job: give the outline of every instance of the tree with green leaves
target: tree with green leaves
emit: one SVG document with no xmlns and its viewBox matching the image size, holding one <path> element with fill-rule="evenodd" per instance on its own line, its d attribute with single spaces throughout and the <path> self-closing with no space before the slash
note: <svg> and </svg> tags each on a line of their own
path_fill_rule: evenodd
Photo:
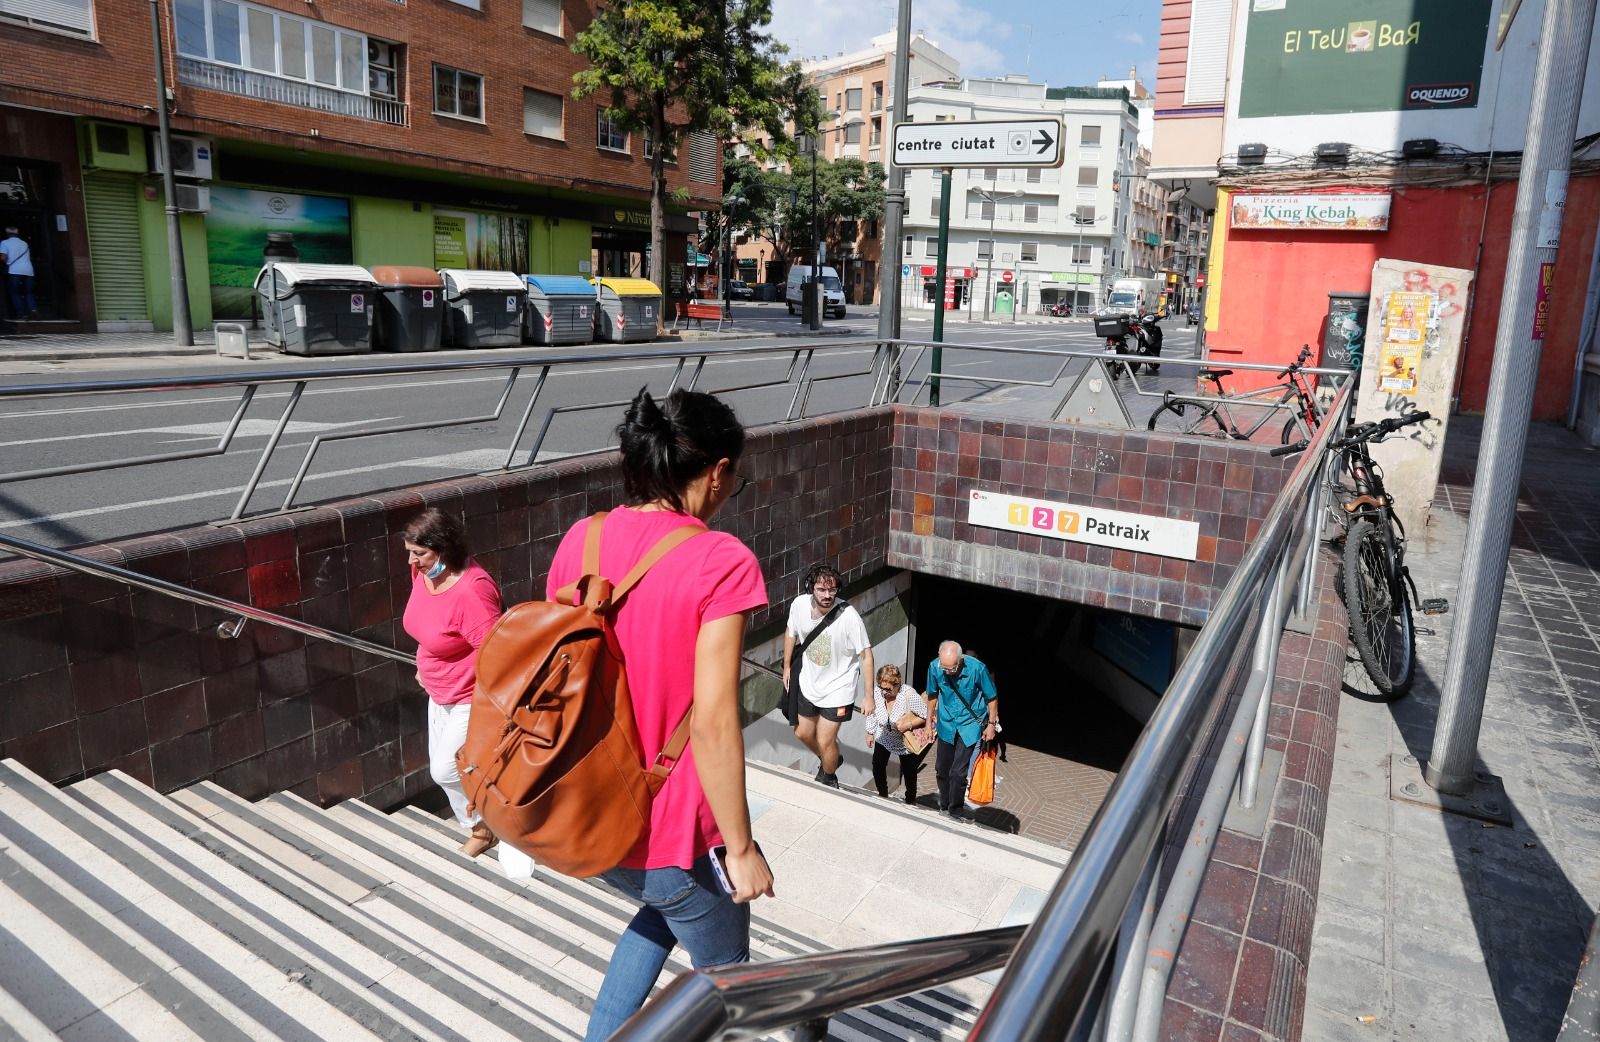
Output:
<svg viewBox="0 0 1600 1042">
<path fill-rule="evenodd" d="M 645 131 L 655 145 L 650 158 L 651 190 L 650 203 L 652 276 L 664 285 L 667 260 L 663 248 L 666 201 L 666 165 L 687 133 L 705 132 L 727 141 L 739 127 L 758 133 L 778 147 L 790 140 L 786 126 L 796 98 L 805 92 L 798 64 L 782 60 L 786 49 L 768 34 L 772 0 L 613 0 L 599 8 L 593 21 L 575 36 L 573 49 L 591 64 L 575 76 L 573 96 L 580 99 L 599 93 L 609 101 L 607 111 L 624 129 Z"/>
<path fill-rule="evenodd" d="M 812 164 L 816 163 L 816 214 L 830 256 L 839 256 L 847 238 L 853 243 L 855 237 L 844 234 L 851 224 L 882 217 L 885 192 L 885 172 L 881 164 L 848 157 L 832 160 L 800 153 L 775 187 L 781 200 L 785 235 L 791 254 L 797 242 L 809 243 L 813 249 Z"/>
</svg>

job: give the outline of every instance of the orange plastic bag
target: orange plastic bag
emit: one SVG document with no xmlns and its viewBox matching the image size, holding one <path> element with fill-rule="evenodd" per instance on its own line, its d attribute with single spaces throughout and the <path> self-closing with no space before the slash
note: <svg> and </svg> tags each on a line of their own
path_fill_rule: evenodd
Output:
<svg viewBox="0 0 1600 1042">
<path fill-rule="evenodd" d="M 995 789 L 997 749 L 993 743 L 987 743 L 980 751 L 972 767 L 967 796 L 967 800 L 973 804 L 984 805 L 992 803 Z"/>
</svg>

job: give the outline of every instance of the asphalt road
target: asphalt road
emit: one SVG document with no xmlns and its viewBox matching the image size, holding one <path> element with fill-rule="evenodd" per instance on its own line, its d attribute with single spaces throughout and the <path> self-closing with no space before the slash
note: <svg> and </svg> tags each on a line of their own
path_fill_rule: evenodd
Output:
<svg viewBox="0 0 1600 1042">
<path fill-rule="evenodd" d="M 508 382 L 508 370 L 322 380 L 308 386 L 244 513 L 248 516 L 279 510 L 314 437 L 385 426 L 474 421 L 458 425 L 327 443 L 319 449 L 294 506 L 501 468 L 536 384 L 537 368 L 528 368 L 513 384 L 498 418 L 490 418 Z M 288 384 L 262 385 L 246 409 L 230 448 L 223 455 L 0 483 L 0 532 L 62 548 L 228 518 L 290 397 Z M 0 475 L 215 447 L 238 408 L 241 390 L 222 386 L 147 393 L 0 400 Z M 954 321 L 946 326 L 946 342 L 1029 348 L 1041 354 L 1007 355 L 950 347 L 944 351 L 944 404 L 1013 417 L 1046 417 L 1087 362 L 1059 358 L 1061 351 L 1097 351 L 1101 344 L 1084 321 L 1009 325 Z M 543 461 L 612 445 L 621 407 L 642 385 L 664 391 L 676 373 L 676 361 L 662 359 L 573 365 L 551 369 L 528 428 L 511 455 L 517 464 L 528 461 L 541 425 L 552 417 L 537 458 Z M 784 350 L 711 359 L 698 382 L 701 390 L 722 391 L 748 425 L 782 419 L 795 392 L 791 342 L 769 338 L 717 343 Z M 0 386 L 237 373 L 243 363 L 171 359 L 0 364 Z M 807 415 L 860 406 L 870 391 L 867 371 L 874 348 L 831 338 L 810 364 Z M 270 372 L 309 367 L 328 374 L 357 365 L 416 362 L 425 355 L 306 359 L 277 356 L 249 363 L 250 370 Z M 748 317 L 741 329 L 798 330 L 780 305 L 740 308 Z M 1192 356 L 1193 331 L 1168 323 L 1165 356 Z M 1193 387 L 1177 367 L 1167 367 L 1157 380 L 1140 380 L 1145 389 Z M 869 311 L 829 325 L 872 335 L 876 323 Z M 929 319 L 915 315 L 902 324 L 906 340 L 931 336 Z M 908 401 L 928 366 L 925 352 L 906 372 Z M 1129 404 L 1139 426 L 1159 399 Z M 1004 379 L 1057 383 L 1053 386 L 1018 386 L 995 382 Z M 602 406 L 551 414 L 551 407 Z M 506 351 L 454 357 L 505 357 Z M 542 349 L 524 348 L 515 355 L 537 356 Z"/>
</svg>

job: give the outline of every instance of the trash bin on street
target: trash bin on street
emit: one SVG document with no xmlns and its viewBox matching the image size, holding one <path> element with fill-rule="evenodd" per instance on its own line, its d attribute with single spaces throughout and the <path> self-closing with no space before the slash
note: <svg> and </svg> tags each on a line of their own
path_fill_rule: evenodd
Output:
<svg viewBox="0 0 1600 1042">
<path fill-rule="evenodd" d="M 358 266 L 291 263 L 275 263 L 264 266 L 256 280 L 255 289 L 261 305 L 267 342 L 293 355 L 318 355 L 368 352 L 371 348 L 376 282 L 366 269 Z"/>
<path fill-rule="evenodd" d="M 438 272 L 443 280 L 447 312 L 444 337 L 447 344 L 459 348 L 474 348 L 518 346 L 522 343 L 523 319 L 527 301 L 527 288 L 520 275 L 508 272 L 481 270 L 443 269 Z"/>
<path fill-rule="evenodd" d="M 556 275 L 526 275 L 528 301 L 523 335 L 528 342 L 541 345 L 589 343 L 595 336 L 595 316 L 598 303 L 595 286 L 584 277 Z"/>
<path fill-rule="evenodd" d="M 599 312 L 597 323 L 598 339 L 617 342 L 636 342 L 653 340 L 657 333 L 657 324 L 661 314 L 662 292 L 652 281 L 636 278 L 600 278 L 598 282 Z"/>
<path fill-rule="evenodd" d="M 381 266 L 370 269 L 378 287 L 374 328 L 374 346 L 380 350 L 406 352 L 438 350 L 441 346 L 445 309 L 442 290 L 443 281 L 437 271 L 419 266 Z"/>
</svg>

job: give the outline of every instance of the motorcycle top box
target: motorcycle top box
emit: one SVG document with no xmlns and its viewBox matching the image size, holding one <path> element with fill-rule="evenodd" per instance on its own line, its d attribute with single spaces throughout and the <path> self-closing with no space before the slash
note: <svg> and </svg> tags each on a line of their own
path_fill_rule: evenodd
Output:
<svg viewBox="0 0 1600 1042">
<path fill-rule="evenodd" d="M 1127 317 L 1118 315 L 1110 315 L 1106 316 L 1097 316 L 1094 321 L 1095 336 L 1110 338 L 1117 337 L 1124 337 L 1130 334 L 1130 323 Z"/>
</svg>

